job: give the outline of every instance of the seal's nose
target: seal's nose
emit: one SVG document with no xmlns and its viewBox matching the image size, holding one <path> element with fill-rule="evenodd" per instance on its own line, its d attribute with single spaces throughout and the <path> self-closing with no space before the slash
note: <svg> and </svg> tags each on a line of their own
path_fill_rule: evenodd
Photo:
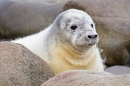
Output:
<svg viewBox="0 0 130 86">
<path fill-rule="evenodd" d="M 99 36 L 96 34 L 94 35 L 88 35 L 88 38 L 93 39 L 95 39 Z"/>
</svg>

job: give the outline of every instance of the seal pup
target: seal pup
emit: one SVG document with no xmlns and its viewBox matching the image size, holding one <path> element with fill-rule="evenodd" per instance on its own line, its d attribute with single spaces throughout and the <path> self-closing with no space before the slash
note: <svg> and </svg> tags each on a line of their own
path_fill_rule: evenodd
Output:
<svg viewBox="0 0 130 86">
<path fill-rule="evenodd" d="M 53 70 L 55 74 L 55 75 L 64 71 L 69 70 L 75 70 L 79 69 L 88 70 L 103 71 L 104 69 L 102 60 L 98 49 L 96 46 L 99 40 L 99 37 L 96 31 L 94 23 L 92 19 L 88 14 L 83 11 L 75 9 L 70 9 L 66 11 L 65 11 L 58 15 L 58 16 L 51 25 L 44 30 L 32 35 L 22 38 L 17 39 L 12 41 L 12 42 L 19 43 L 25 46 L 40 57 L 50 65 L 50 66 Z"/>
</svg>

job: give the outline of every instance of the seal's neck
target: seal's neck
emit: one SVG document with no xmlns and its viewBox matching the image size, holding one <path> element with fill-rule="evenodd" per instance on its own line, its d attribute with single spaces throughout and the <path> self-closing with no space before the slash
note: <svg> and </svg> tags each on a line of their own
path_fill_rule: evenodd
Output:
<svg viewBox="0 0 130 86">
<path fill-rule="evenodd" d="M 96 48 L 95 45 L 86 50 L 86 52 L 80 52 L 75 49 L 69 45 L 68 44 L 64 44 L 59 42 L 57 45 L 57 47 L 54 47 L 52 44 L 52 49 L 54 49 L 53 54 L 52 52 L 53 55 L 51 56 L 55 56 L 52 58 L 57 58 L 58 56 L 60 60 L 62 58 L 63 59 L 68 63 L 75 66 L 84 66 L 88 64 L 93 57 L 94 59 L 95 55 L 90 53 L 94 51 L 94 48 Z"/>
<path fill-rule="evenodd" d="M 55 74 L 57 74 L 67 70 L 75 70 L 79 69 L 92 70 L 97 70 L 100 68 L 97 68 L 97 63 L 101 62 L 100 61 L 100 55 L 97 48 L 96 49 L 95 45 L 86 50 L 86 52 L 82 53 L 83 52 L 79 52 L 69 45 L 67 44 L 58 42 L 57 44 L 55 43 L 51 43 L 53 44 L 49 46 L 49 50 L 51 59 L 47 62 L 53 70 Z"/>
</svg>

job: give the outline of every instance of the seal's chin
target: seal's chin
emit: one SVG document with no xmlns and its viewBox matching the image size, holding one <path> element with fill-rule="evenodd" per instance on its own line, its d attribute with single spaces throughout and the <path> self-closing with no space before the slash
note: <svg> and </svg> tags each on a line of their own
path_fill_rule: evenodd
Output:
<svg viewBox="0 0 130 86">
<path fill-rule="evenodd" d="M 88 48 L 98 43 L 96 42 L 98 41 L 93 41 L 95 42 L 92 42 L 88 43 L 90 42 L 84 43 L 78 43 L 74 46 L 76 47 L 79 48 L 77 47 L 82 48 Z"/>
<path fill-rule="evenodd" d="M 88 44 L 86 46 L 90 47 L 98 43 L 96 42 Z"/>
</svg>

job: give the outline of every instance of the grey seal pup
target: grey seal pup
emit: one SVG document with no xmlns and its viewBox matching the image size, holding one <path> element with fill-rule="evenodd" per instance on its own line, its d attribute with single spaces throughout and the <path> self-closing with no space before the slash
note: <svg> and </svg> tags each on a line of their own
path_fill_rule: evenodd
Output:
<svg viewBox="0 0 130 86">
<path fill-rule="evenodd" d="M 32 35 L 14 40 L 11 42 L 18 43 L 19 43 L 25 46 L 40 57 L 45 61 L 48 63 L 55 73 L 55 75 L 67 70 L 79 70 L 77 69 L 83 70 L 87 70 L 104 71 L 104 68 L 102 60 L 98 49 L 96 45 L 98 43 L 99 39 L 99 37 L 96 31 L 94 23 L 91 17 L 85 12 L 80 10 L 74 9 L 70 9 L 66 11 L 65 11 L 58 15 L 58 16 L 51 25 L 44 30 Z"/>
</svg>

